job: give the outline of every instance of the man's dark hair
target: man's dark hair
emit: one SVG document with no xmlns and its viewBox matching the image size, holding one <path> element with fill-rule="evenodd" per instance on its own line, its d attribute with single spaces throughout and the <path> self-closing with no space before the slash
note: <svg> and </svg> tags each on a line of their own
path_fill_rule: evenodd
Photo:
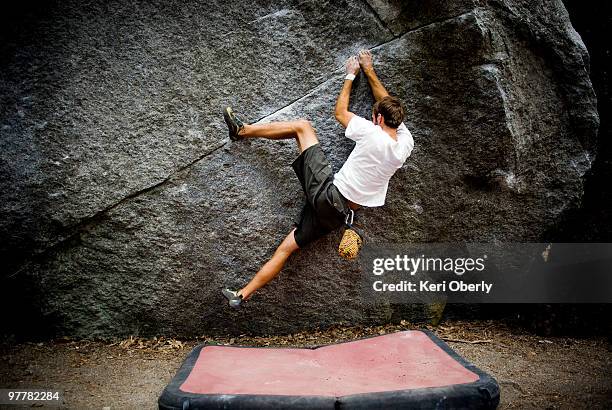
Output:
<svg viewBox="0 0 612 410">
<path fill-rule="evenodd" d="M 373 104 L 373 112 L 375 117 L 380 113 L 383 117 L 386 125 L 392 128 L 396 128 L 403 122 L 405 115 L 405 110 L 401 101 L 397 97 L 391 96 L 387 96 Z"/>
</svg>

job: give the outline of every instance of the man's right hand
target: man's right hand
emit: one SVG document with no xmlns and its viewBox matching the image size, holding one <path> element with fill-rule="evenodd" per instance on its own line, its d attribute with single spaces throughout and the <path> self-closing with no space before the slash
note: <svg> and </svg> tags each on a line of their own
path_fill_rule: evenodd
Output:
<svg viewBox="0 0 612 410">
<path fill-rule="evenodd" d="M 372 56 L 371 52 L 363 48 L 358 54 L 358 60 L 361 67 L 367 79 L 372 91 L 375 101 L 379 101 L 383 98 L 389 95 L 386 89 L 378 77 L 373 67 Z"/>
<path fill-rule="evenodd" d="M 366 72 L 369 70 L 373 70 L 372 55 L 370 51 L 366 49 L 363 49 L 359 51 L 358 56 L 359 63 L 362 69 Z"/>
</svg>

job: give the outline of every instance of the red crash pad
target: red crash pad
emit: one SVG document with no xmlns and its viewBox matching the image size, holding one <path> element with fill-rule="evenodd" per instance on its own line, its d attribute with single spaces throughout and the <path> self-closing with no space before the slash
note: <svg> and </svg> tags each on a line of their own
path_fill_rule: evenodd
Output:
<svg viewBox="0 0 612 410">
<path fill-rule="evenodd" d="M 197 347 L 190 353 L 172 381 L 166 386 L 158 401 L 159 409 L 166 410 L 219 409 L 313 409 L 452 408 L 493 409 L 499 402 L 499 387 L 493 378 L 462 358 L 435 335 L 427 331 L 406 331 L 332 345 L 310 348 L 267 348 L 240 346 L 222 346 L 206 344 Z"/>
<path fill-rule="evenodd" d="M 478 375 L 466 369 L 444 351 L 426 335 L 419 331 L 407 331 L 368 339 L 321 347 L 317 349 L 275 348 L 260 349 L 222 346 L 211 346 L 201 350 L 194 368 L 180 388 L 184 392 L 206 394 L 329 395 L 337 396 L 384 391 L 436 387 L 473 382 L 479 379 Z"/>
</svg>

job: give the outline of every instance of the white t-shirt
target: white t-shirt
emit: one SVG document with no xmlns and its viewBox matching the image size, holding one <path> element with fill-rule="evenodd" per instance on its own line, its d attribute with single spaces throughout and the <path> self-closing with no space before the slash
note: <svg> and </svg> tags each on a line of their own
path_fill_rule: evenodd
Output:
<svg viewBox="0 0 612 410">
<path fill-rule="evenodd" d="M 362 117 L 355 115 L 350 121 L 345 131 L 345 135 L 357 143 L 342 168 L 335 174 L 333 183 L 344 197 L 356 204 L 368 207 L 384 206 L 389 180 L 397 169 L 401 168 L 405 161 L 409 157 L 414 146 L 414 141 L 410 132 L 402 122 L 397 129 L 397 141 L 372 122 Z"/>
</svg>

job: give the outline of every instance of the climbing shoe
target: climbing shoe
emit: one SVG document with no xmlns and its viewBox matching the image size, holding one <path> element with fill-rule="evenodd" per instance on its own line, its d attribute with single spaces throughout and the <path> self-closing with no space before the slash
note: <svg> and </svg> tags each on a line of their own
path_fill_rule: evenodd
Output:
<svg viewBox="0 0 612 410">
<path fill-rule="evenodd" d="M 237 309 L 240 307 L 243 301 L 243 297 L 236 292 L 238 291 L 233 291 L 227 288 L 226 288 L 222 290 L 222 292 L 223 296 L 228 299 L 229 305 L 231 307 Z"/>
<path fill-rule="evenodd" d="M 226 107 L 224 111 L 224 119 L 228 127 L 229 131 L 229 136 L 232 141 L 236 141 L 242 138 L 239 134 L 239 132 L 244 126 L 243 122 L 237 118 L 231 107 Z"/>
</svg>

